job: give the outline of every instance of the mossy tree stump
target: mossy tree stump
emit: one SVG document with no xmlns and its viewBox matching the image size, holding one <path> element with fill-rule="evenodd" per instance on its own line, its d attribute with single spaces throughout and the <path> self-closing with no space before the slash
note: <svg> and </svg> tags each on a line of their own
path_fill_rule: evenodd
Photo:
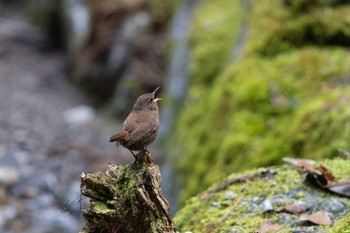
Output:
<svg viewBox="0 0 350 233">
<path fill-rule="evenodd" d="M 108 170 L 104 173 L 100 172 L 92 174 L 82 175 L 81 183 L 82 189 L 82 195 L 90 198 L 90 207 L 82 211 L 86 224 L 80 233 L 144 232 L 176 232 L 175 226 L 170 217 L 168 203 L 162 195 L 161 190 L 161 179 L 159 167 L 153 163 L 152 155 L 145 150 L 137 154 L 137 158 L 133 164 L 117 166 L 110 164 Z"/>
</svg>

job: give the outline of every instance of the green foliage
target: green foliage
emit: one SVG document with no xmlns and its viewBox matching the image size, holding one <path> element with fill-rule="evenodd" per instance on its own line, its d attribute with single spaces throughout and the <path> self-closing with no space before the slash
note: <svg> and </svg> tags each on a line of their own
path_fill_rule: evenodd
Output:
<svg viewBox="0 0 350 233">
<path fill-rule="evenodd" d="M 350 42 L 350 6 L 345 4 L 338 5 L 333 1 L 294 1 L 270 0 L 252 1 L 250 8 L 243 8 L 238 0 L 209 1 L 204 2 L 198 10 L 192 27 L 191 46 L 192 57 L 191 84 L 183 113 L 178 120 L 175 134 L 177 143 L 173 157 L 176 161 L 177 174 L 184 187 L 181 197 L 182 201 L 204 189 L 213 182 L 234 171 L 239 171 L 260 166 L 278 164 L 283 156 L 319 158 L 334 157 L 338 148 L 350 150 L 350 124 L 349 120 L 350 78 L 350 57 L 346 47 Z M 228 62 L 230 52 L 239 34 L 242 15 L 247 15 L 248 33 L 242 58 L 232 64 Z M 301 11 L 303 4 L 308 4 L 307 9 Z"/>
</svg>

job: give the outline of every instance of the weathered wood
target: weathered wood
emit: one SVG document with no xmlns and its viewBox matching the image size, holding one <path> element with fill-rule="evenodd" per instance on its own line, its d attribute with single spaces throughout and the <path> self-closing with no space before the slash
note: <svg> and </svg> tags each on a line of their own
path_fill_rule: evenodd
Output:
<svg viewBox="0 0 350 233">
<path fill-rule="evenodd" d="M 79 233 L 88 233 L 143 232 L 147 233 L 160 232 L 166 232 L 173 233 L 177 232 L 169 214 L 170 211 L 168 203 L 163 196 L 161 192 L 161 185 L 162 181 L 158 166 L 154 164 L 151 154 L 146 149 L 137 154 L 137 158 L 133 164 L 116 166 L 116 165 L 109 164 L 108 170 L 104 173 L 100 172 L 82 176 L 81 183 L 82 189 L 81 194 L 86 197 L 90 198 L 90 207 L 81 211 L 87 225 Z"/>
</svg>

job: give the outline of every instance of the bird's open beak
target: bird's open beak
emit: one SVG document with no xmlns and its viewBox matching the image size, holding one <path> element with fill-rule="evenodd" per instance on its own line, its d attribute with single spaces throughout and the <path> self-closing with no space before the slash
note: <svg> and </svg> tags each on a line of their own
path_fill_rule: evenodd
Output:
<svg viewBox="0 0 350 233">
<path fill-rule="evenodd" d="M 157 87 L 152 93 L 154 101 L 155 102 L 159 101 L 160 100 L 162 99 L 157 97 L 156 99 L 155 97 L 156 92 L 158 91 L 160 87 Z"/>
<path fill-rule="evenodd" d="M 157 87 L 152 93 L 153 93 L 153 96 L 155 96 L 155 94 L 159 89 L 161 87 Z"/>
</svg>

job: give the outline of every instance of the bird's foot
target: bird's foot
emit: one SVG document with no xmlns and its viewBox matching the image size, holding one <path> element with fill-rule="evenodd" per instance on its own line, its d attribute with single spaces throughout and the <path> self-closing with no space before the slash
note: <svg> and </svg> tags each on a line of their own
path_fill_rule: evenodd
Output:
<svg viewBox="0 0 350 233">
<path fill-rule="evenodd" d="M 137 157 L 133 152 L 132 150 L 129 150 L 132 154 L 134 157 L 136 161 Z"/>
</svg>

